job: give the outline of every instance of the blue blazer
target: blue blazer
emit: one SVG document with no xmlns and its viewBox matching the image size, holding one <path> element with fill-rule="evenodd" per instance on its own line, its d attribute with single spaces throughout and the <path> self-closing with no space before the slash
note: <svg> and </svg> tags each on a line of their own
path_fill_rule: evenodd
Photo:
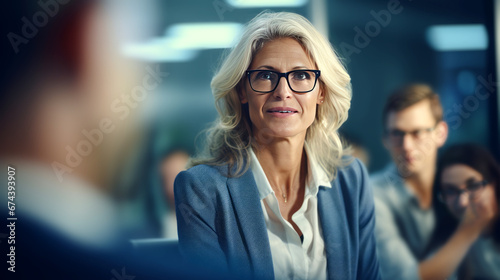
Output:
<svg viewBox="0 0 500 280">
<path fill-rule="evenodd" d="M 228 166 L 215 166 L 199 165 L 179 174 L 175 181 L 174 187 L 178 225 L 179 244 L 181 253 L 191 260 L 208 261 L 215 265 L 227 268 L 237 276 L 261 279 L 274 279 L 272 259 L 268 236 L 257 188 L 252 171 L 250 169 L 240 177 L 226 177 Z M 332 188 L 320 187 L 318 194 L 318 208 L 325 246 L 327 261 L 327 274 L 329 279 L 379 279 L 379 266 L 375 248 L 374 227 L 375 222 L 373 197 L 366 169 L 359 160 L 355 159 L 346 167 L 339 169 L 335 180 L 331 182 Z"/>
</svg>

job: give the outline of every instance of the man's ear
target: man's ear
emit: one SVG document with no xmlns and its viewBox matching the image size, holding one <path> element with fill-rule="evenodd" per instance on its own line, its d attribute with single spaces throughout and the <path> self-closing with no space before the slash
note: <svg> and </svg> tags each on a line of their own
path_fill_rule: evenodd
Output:
<svg viewBox="0 0 500 280">
<path fill-rule="evenodd" d="M 449 128 L 446 122 L 445 121 L 441 121 L 436 125 L 435 141 L 438 147 L 442 147 L 445 143 L 447 139 L 449 131 Z"/>
</svg>

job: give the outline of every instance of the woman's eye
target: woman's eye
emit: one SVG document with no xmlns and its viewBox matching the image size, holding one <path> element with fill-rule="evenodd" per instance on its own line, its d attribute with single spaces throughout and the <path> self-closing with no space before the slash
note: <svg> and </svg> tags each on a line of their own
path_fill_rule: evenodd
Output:
<svg viewBox="0 0 500 280">
<path fill-rule="evenodd" d="M 467 185 L 467 189 L 471 191 L 475 191 L 481 188 L 482 186 L 482 182 L 472 182 Z"/>
<path fill-rule="evenodd" d="M 305 80 L 310 79 L 310 74 L 306 72 L 294 72 L 293 77 L 294 79 L 299 80 Z"/>
<path fill-rule="evenodd" d="M 443 194 L 447 196 L 457 196 L 460 192 L 454 189 L 447 189 L 443 191 Z"/>
<path fill-rule="evenodd" d="M 271 80 L 272 78 L 272 73 L 270 72 L 260 72 L 258 76 L 260 78 L 258 79 Z"/>
</svg>

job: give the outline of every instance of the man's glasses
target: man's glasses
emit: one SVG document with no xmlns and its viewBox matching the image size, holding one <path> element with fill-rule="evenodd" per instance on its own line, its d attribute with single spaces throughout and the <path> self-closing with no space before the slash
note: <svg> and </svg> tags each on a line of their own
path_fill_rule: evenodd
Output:
<svg viewBox="0 0 500 280">
<path fill-rule="evenodd" d="M 482 181 L 468 182 L 465 189 L 460 189 L 455 186 L 443 186 L 439 194 L 439 199 L 443 202 L 447 204 L 452 204 L 456 202 L 463 193 L 467 193 L 470 199 L 476 199 L 480 194 L 482 189 L 489 183 L 486 179 Z"/>
<path fill-rule="evenodd" d="M 246 72 L 250 86 L 255 91 L 261 93 L 266 93 L 273 92 L 277 87 L 282 77 L 285 77 L 291 90 L 297 93 L 306 93 L 311 91 L 314 89 L 320 74 L 320 70 L 298 70 L 282 73 L 270 70 L 249 70 Z"/>
<path fill-rule="evenodd" d="M 427 128 L 410 131 L 404 131 L 397 129 L 388 130 L 386 133 L 386 136 L 391 144 L 396 146 L 402 144 L 405 137 L 408 134 L 412 136 L 413 140 L 420 142 L 427 138 L 430 134 L 431 132 L 435 130 L 435 126 L 431 128 Z"/>
</svg>

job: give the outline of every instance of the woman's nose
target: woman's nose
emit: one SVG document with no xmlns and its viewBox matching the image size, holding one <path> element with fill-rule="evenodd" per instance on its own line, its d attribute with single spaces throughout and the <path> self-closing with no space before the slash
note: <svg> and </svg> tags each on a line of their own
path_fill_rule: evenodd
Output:
<svg viewBox="0 0 500 280">
<path fill-rule="evenodd" d="M 466 192 L 464 192 L 460 194 L 458 198 L 458 204 L 459 206 L 464 208 L 468 206 L 469 204 L 469 194 Z"/>
<path fill-rule="evenodd" d="M 278 99 L 284 100 L 285 99 L 290 98 L 292 94 L 292 92 L 285 77 L 281 77 L 278 84 L 277 88 L 274 90 L 273 95 L 275 97 Z"/>
</svg>

